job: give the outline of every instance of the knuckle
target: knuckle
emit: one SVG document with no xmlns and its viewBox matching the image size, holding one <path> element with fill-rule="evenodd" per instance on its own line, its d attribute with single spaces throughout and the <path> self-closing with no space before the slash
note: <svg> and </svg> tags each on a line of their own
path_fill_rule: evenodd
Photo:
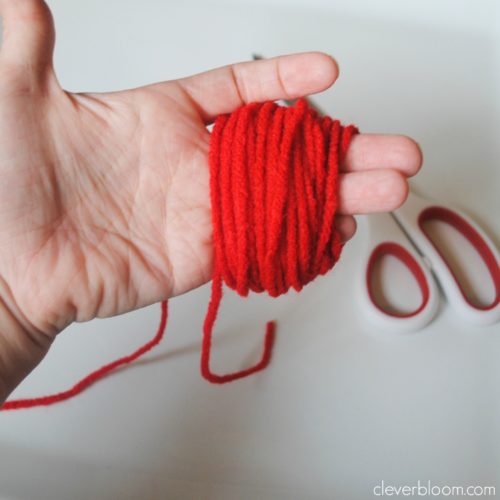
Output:
<svg viewBox="0 0 500 500">
<path fill-rule="evenodd" d="M 240 68 L 237 64 L 233 64 L 228 66 L 228 70 L 236 93 L 239 100 L 242 104 L 249 102 L 249 98 L 247 92 L 244 75 L 240 74 Z"/>
</svg>

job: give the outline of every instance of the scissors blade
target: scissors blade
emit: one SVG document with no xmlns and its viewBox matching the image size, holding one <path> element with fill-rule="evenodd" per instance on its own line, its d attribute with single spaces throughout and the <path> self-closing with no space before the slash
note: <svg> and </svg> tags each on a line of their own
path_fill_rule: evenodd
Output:
<svg viewBox="0 0 500 500">
<path fill-rule="evenodd" d="M 404 234 L 413 248 L 419 255 L 423 260 L 427 262 L 427 258 L 418 245 L 412 237 L 409 232 L 397 217 L 394 212 L 389 212 L 389 214 L 393 219 L 399 228 Z"/>
</svg>

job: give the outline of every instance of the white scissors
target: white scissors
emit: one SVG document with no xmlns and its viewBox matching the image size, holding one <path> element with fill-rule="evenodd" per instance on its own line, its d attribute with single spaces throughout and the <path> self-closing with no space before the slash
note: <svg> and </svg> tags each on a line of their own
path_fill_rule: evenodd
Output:
<svg viewBox="0 0 500 500">
<path fill-rule="evenodd" d="M 362 297 L 364 308 L 373 325 L 388 332 L 413 332 L 421 329 L 431 322 L 437 312 L 439 303 L 439 293 L 436 278 L 450 304 L 463 320 L 475 325 L 490 325 L 500 320 L 500 279 L 499 254 L 494 244 L 480 227 L 462 212 L 410 193 L 408 199 L 400 209 L 390 213 L 369 215 L 365 217 L 369 241 L 367 258 L 365 263 L 362 290 Z M 493 282 L 494 298 L 486 304 L 475 304 L 469 299 L 445 256 L 431 239 L 424 223 L 431 220 L 436 220 L 449 224 L 466 238 L 475 249 L 483 261 Z M 385 309 L 376 301 L 372 280 L 374 268 L 379 260 L 386 255 L 391 255 L 399 260 L 409 269 L 419 285 L 421 296 L 420 305 L 412 311 L 400 313 Z"/>
</svg>

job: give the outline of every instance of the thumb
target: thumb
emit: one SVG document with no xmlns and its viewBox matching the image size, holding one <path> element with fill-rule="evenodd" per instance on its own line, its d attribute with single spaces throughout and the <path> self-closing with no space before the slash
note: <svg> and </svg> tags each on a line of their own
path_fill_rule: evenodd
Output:
<svg viewBox="0 0 500 500">
<path fill-rule="evenodd" d="M 14 72 L 18 71 L 24 74 L 36 72 L 36 76 L 40 76 L 48 70 L 52 70 L 52 59 L 55 40 L 55 34 L 52 16 L 49 8 L 43 0 L 0 0 L 0 14 L 3 20 L 3 34 L 0 55 L 0 67 L 7 67 Z"/>
</svg>

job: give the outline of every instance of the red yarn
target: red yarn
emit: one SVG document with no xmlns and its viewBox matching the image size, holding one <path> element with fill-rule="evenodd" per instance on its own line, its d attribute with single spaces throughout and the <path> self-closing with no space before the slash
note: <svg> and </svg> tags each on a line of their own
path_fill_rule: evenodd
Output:
<svg viewBox="0 0 500 500">
<path fill-rule="evenodd" d="M 292 287 L 298 291 L 320 274 L 325 274 L 339 259 L 342 248 L 341 236 L 334 224 L 338 201 L 337 180 L 340 161 L 347 151 L 351 138 L 358 131 L 354 126 L 342 127 L 339 121 L 318 114 L 301 98 L 294 107 L 281 107 L 272 102 L 254 103 L 240 107 L 231 114 L 218 116 L 211 135 L 209 158 L 214 251 L 212 293 L 204 323 L 201 359 L 201 374 L 212 383 L 226 383 L 249 375 L 265 368 L 270 362 L 275 333 L 275 322 L 267 322 L 262 358 L 258 363 L 247 369 L 223 375 L 214 374 L 210 368 L 210 360 L 213 329 L 222 297 L 223 283 L 245 297 L 250 291 L 259 292 L 267 291 L 273 298 L 286 292 Z M 84 378 L 69 390 L 46 397 L 8 401 L 0 409 L 7 410 L 49 405 L 75 396 L 114 369 L 134 361 L 158 344 L 163 337 L 167 319 L 167 302 L 162 302 L 162 314 L 159 328 L 154 338 L 132 354 L 105 365 Z"/>
<path fill-rule="evenodd" d="M 261 361 L 254 366 L 238 372 L 222 375 L 212 373 L 209 366 L 212 332 L 222 295 L 222 282 L 243 296 L 247 296 L 250 290 L 256 292 L 266 291 L 273 297 L 286 293 L 292 286 L 298 291 L 317 276 L 330 270 L 339 258 L 342 248 L 341 237 L 334 224 L 334 218 L 337 208 L 337 179 L 340 159 L 346 152 L 352 136 L 357 130 L 353 125 L 345 128 L 327 116 L 321 117 L 301 98 L 294 107 L 281 107 L 272 102 L 250 104 L 239 108 L 230 115 L 219 115 L 212 130 L 209 158 L 214 251 L 214 267 L 211 299 L 205 320 L 201 367 L 202 375 L 211 382 L 223 383 L 247 376 L 266 367 L 270 362 L 275 330 L 274 322 L 268 322 Z"/>
<path fill-rule="evenodd" d="M 161 303 L 161 317 L 159 326 L 157 332 L 153 338 L 148 342 L 131 354 L 111 362 L 92 372 L 81 380 L 68 390 L 51 395 L 34 398 L 13 400 L 4 403 L 0 410 L 14 410 L 39 406 L 48 406 L 71 398 L 82 392 L 98 380 L 102 378 L 112 371 L 121 366 L 131 363 L 160 343 L 163 337 L 165 331 L 168 314 L 167 300 Z"/>
</svg>

